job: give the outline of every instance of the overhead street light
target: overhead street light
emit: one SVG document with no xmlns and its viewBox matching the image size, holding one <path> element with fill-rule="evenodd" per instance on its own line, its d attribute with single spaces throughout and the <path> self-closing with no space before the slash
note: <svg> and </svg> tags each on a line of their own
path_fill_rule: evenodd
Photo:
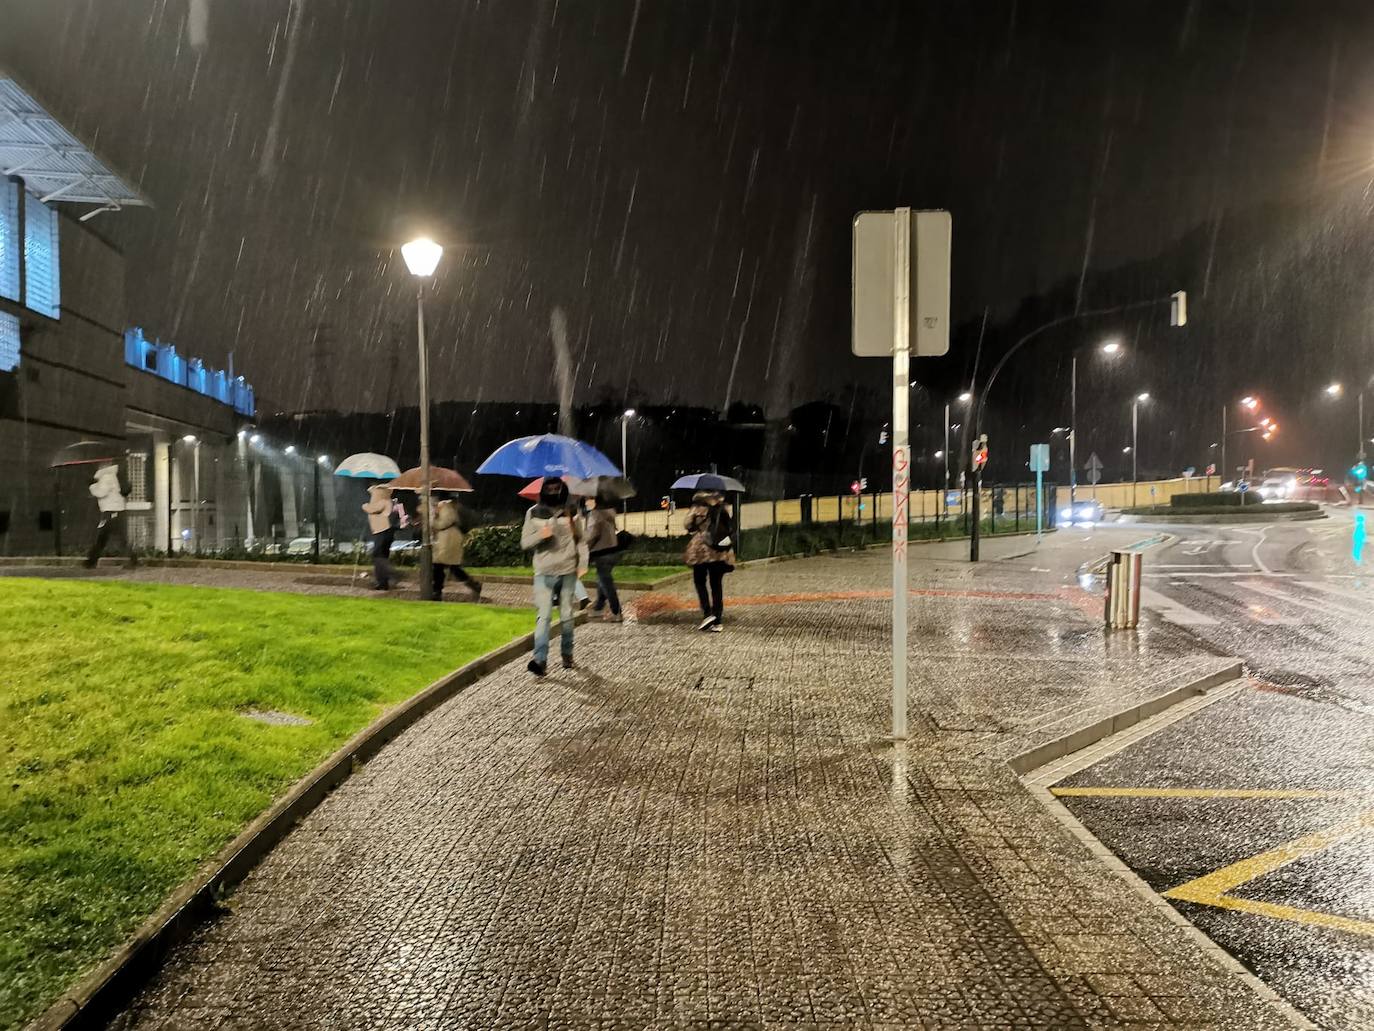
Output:
<svg viewBox="0 0 1374 1031">
<path fill-rule="evenodd" d="M 1122 346 L 1118 340 L 1112 339 L 1103 343 L 1100 347 L 1102 353 L 1113 356 L 1121 352 Z"/>
<path fill-rule="evenodd" d="M 1222 432 L 1220 441 L 1221 459 L 1219 468 L 1223 481 L 1228 474 L 1227 459 L 1227 444 L 1229 435 L 1227 427 L 1230 402 L 1222 405 L 1221 418 L 1221 426 Z M 1253 395 L 1246 395 L 1241 397 L 1237 403 L 1252 413 L 1260 407 L 1260 399 Z"/>
<path fill-rule="evenodd" d="M 408 269 L 416 279 L 417 299 L 417 343 L 419 355 L 419 384 L 420 432 L 422 541 L 420 552 L 420 591 L 422 600 L 434 600 L 435 596 L 432 574 L 431 497 L 431 472 L 429 448 L 429 419 L 428 368 L 423 301 L 424 282 L 434 274 L 443 252 L 442 246 L 426 236 L 409 241 L 401 247 L 402 255 Z"/>
<path fill-rule="evenodd" d="M 1363 411 L 1364 391 L 1362 387 L 1357 394 L 1357 461 L 1364 461 L 1366 456 L 1363 426 Z M 1343 385 L 1339 382 L 1333 382 L 1325 388 L 1325 393 L 1333 399 L 1341 396 L 1343 392 Z"/>
<path fill-rule="evenodd" d="M 1150 394 L 1146 392 L 1140 392 L 1133 399 L 1131 408 L 1132 426 L 1132 444 L 1129 450 L 1132 457 L 1132 505 L 1134 508 L 1137 502 L 1136 498 L 1138 479 L 1137 452 L 1138 446 L 1138 411 L 1141 404 L 1150 401 Z"/>
</svg>

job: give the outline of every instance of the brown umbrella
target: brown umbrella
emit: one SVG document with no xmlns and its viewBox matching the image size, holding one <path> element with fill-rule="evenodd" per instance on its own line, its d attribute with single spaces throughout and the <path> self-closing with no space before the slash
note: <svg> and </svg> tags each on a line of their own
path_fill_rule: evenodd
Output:
<svg viewBox="0 0 1374 1031">
<path fill-rule="evenodd" d="M 470 492 L 475 488 L 458 472 L 444 467 L 430 466 L 430 490 L 435 491 L 447 491 Z M 388 488 L 419 491 L 424 487 L 421 469 L 417 467 L 408 470 L 385 484 Z"/>
</svg>

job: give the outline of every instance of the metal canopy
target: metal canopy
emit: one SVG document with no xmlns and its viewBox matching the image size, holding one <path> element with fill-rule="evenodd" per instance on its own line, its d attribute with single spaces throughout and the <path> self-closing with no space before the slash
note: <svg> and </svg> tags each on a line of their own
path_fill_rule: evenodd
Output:
<svg viewBox="0 0 1374 1031">
<path fill-rule="evenodd" d="M 82 221 L 103 210 L 118 210 L 125 206 L 149 206 L 148 201 L 128 185 L 32 98 L 15 80 L 0 73 L 0 175 L 22 177 L 29 190 L 46 202 L 56 201 L 100 205 L 82 217 Z"/>
</svg>

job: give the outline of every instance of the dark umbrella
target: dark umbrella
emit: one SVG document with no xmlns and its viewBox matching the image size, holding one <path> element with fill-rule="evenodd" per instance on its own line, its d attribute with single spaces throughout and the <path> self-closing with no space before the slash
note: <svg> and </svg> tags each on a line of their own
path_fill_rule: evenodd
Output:
<svg viewBox="0 0 1374 1031">
<path fill-rule="evenodd" d="M 594 497 L 615 500 L 622 500 L 637 496 L 635 487 L 624 476 L 596 476 L 583 479 L 567 477 L 570 494 L 582 497 Z"/>
<path fill-rule="evenodd" d="M 744 493 L 747 489 L 738 480 L 713 473 L 691 474 L 681 477 L 671 485 L 671 489 L 680 489 Z"/>
<path fill-rule="evenodd" d="M 89 440 L 82 440 L 64 447 L 56 452 L 49 463 L 50 468 L 84 465 L 101 465 L 120 462 L 124 457 L 121 445 Z"/>
</svg>

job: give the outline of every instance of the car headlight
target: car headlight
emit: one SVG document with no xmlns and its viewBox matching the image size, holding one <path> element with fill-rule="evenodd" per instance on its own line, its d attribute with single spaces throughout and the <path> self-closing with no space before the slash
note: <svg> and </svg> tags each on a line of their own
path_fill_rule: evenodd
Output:
<svg viewBox="0 0 1374 1031">
<path fill-rule="evenodd" d="M 1060 518 L 1067 519 L 1073 519 L 1073 510 L 1070 508 L 1065 508 L 1060 510 L 1059 514 Z"/>
</svg>

